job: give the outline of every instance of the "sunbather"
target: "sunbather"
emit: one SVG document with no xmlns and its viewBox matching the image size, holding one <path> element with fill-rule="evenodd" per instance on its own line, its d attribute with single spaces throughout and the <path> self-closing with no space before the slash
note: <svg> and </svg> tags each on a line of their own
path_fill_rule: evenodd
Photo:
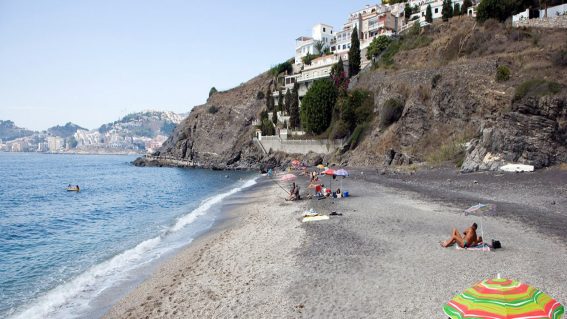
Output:
<svg viewBox="0 0 567 319">
<path fill-rule="evenodd" d="M 453 229 L 451 238 L 441 243 L 441 247 L 448 247 L 456 243 L 459 247 L 464 248 L 475 246 L 482 242 L 482 237 L 477 237 L 476 233 L 477 225 L 476 223 L 473 223 L 471 227 L 468 228 L 463 232 L 462 236 L 456 228 Z"/>
</svg>

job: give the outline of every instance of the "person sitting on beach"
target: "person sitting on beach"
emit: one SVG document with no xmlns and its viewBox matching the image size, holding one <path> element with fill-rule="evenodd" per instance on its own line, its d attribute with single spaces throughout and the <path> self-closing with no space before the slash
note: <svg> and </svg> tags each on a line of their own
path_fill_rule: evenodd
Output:
<svg viewBox="0 0 567 319">
<path fill-rule="evenodd" d="M 295 182 L 291 184 L 293 185 L 292 186 L 289 192 L 289 197 L 285 200 L 294 200 L 295 198 L 295 192 L 296 186 Z"/>
<path fill-rule="evenodd" d="M 473 223 L 471 227 L 468 228 L 464 231 L 462 236 L 456 228 L 454 228 L 452 234 L 451 238 L 443 242 L 441 242 L 441 246 L 446 248 L 456 243 L 459 247 L 464 248 L 471 247 L 476 245 L 482 242 L 482 237 L 477 237 L 476 231 L 477 229 L 477 224 Z"/>
<path fill-rule="evenodd" d="M 300 200 L 300 193 L 299 195 L 300 187 L 298 186 L 296 186 L 294 192 L 293 197 L 295 197 L 291 200 Z"/>
<path fill-rule="evenodd" d="M 341 198 L 342 196 L 340 188 L 337 188 L 336 194 L 337 198 Z"/>
</svg>

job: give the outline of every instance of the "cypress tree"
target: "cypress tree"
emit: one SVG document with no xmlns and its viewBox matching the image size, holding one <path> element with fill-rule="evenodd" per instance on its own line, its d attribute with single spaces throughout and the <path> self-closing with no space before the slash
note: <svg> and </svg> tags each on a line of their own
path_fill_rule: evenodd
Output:
<svg viewBox="0 0 567 319">
<path fill-rule="evenodd" d="M 299 84 L 295 83 L 292 90 L 292 95 L 291 93 L 292 99 L 290 105 L 290 115 L 289 126 L 292 128 L 296 128 L 300 127 L 300 123 L 299 102 L 299 94 L 298 96 Z"/>
<path fill-rule="evenodd" d="M 461 11 L 460 5 L 459 3 L 455 3 L 454 8 L 453 16 L 460 16 L 462 14 Z"/>
<path fill-rule="evenodd" d="M 282 93 L 282 89 L 278 90 L 278 106 L 277 108 L 278 110 L 283 112 L 284 108 L 284 97 Z"/>
<path fill-rule="evenodd" d="M 274 125 L 276 125 L 278 120 L 277 115 L 277 108 L 275 107 L 273 108 L 272 117 L 272 121 Z"/>
<path fill-rule="evenodd" d="M 290 113 L 291 103 L 292 102 L 291 100 L 292 98 L 291 93 L 289 89 L 287 89 L 286 92 L 285 96 L 284 111 L 288 114 Z"/>
<path fill-rule="evenodd" d="M 428 23 L 432 23 L 433 22 L 432 13 L 432 9 L 430 4 L 429 3 L 426 9 L 426 12 L 425 19 Z"/>
<path fill-rule="evenodd" d="M 461 10 L 461 14 L 466 15 L 468 15 L 468 7 L 469 9 L 472 5 L 472 1 L 470 0 L 464 0 L 463 3 Z"/>
<path fill-rule="evenodd" d="M 271 90 L 271 85 L 269 85 L 267 89 L 266 96 L 266 107 L 267 111 L 272 111 L 273 109 L 273 98 Z"/>
<path fill-rule="evenodd" d="M 349 77 L 355 76 L 360 72 L 361 62 L 360 44 L 357 27 L 355 26 L 351 36 L 351 47 L 348 54 L 349 58 Z"/>
</svg>

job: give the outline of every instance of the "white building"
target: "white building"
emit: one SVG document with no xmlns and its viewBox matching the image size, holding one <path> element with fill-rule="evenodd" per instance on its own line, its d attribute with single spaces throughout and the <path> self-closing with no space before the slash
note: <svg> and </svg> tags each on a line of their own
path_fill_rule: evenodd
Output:
<svg viewBox="0 0 567 319">
<path fill-rule="evenodd" d="M 63 150 L 65 146 L 65 141 L 63 138 L 56 136 L 48 136 L 47 139 L 48 148 L 50 152 L 55 152 Z"/>
<path fill-rule="evenodd" d="M 330 47 L 331 42 L 334 38 L 333 27 L 326 24 L 320 23 L 312 27 L 312 37 L 302 36 L 296 39 L 296 43 L 295 64 L 302 64 L 302 58 L 308 54 L 315 55 L 320 54 L 316 48 L 317 47 L 316 43 L 320 41 L 323 45 L 323 50 Z"/>
</svg>

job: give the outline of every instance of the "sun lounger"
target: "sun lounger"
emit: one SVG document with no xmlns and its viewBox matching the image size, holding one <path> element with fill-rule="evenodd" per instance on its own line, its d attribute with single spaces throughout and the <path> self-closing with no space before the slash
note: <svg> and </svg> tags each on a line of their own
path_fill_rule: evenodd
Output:
<svg viewBox="0 0 567 319">
<path fill-rule="evenodd" d="M 307 216 L 303 218 L 302 222 L 310 222 L 315 221 L 328 220 L 329 218 L 329 216 L 325 215 L 318 215 L 314 216 Z"/>
</svg>

